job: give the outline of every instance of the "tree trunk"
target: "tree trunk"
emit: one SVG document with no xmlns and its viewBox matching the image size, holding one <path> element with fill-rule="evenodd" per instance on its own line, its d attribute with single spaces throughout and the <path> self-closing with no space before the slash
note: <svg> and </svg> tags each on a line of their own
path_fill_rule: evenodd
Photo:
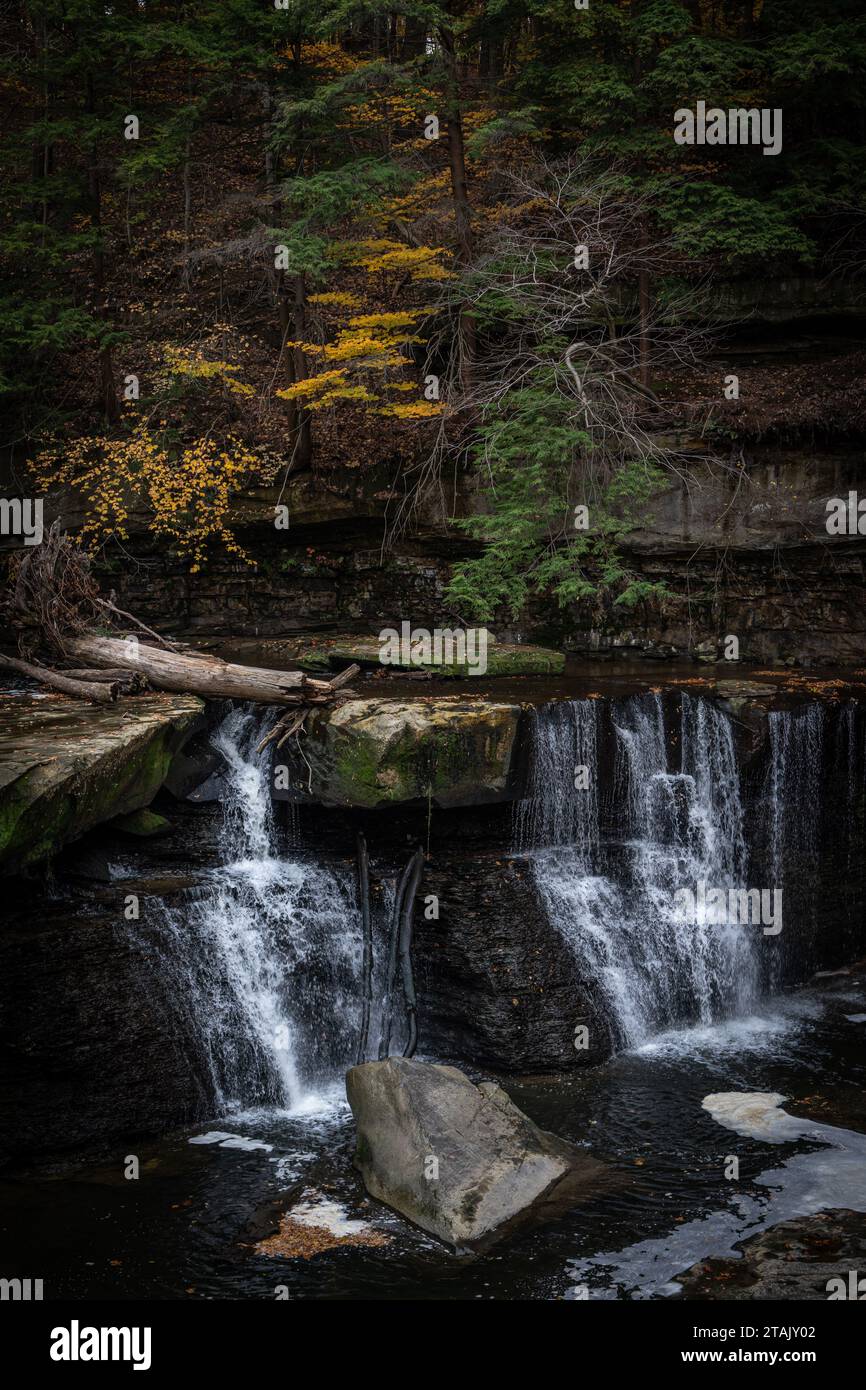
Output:
<svg viewBox="0 0 866 1390">
<path fill-rule="evenodd" d="M 305 354 L 301 348 L 285 348 L 288 340 L 303 342 L 306 326 L 306 287 L 304 274 L 288 277 L 283 269 L 269 273 L 277 303 L 280 331 L 280 357 L 286 356 L 288 384 L 293 385 L 307 377 L 308 373 Z M 301 401 L 288 401 L 288 429 L 295 442 L 292 463 L 292 472 L 310 471 L 312 459 L 311 415 Z M 279 224 L 282 214 L 282 202 L 277 189 L 278 172 L 277 161 L 266 142 L 265 149 L 265 177 L 268 196 L 275 224 Z M 263 102 L 266 120 L 266 141 L 270 132 L 273 99 L 270 87 L 266 85 Z"/>
<path fill-rule="evenodd" d="M 401 46 L 400 57 L 402 61 L 407 61 L 425 54 L 427 41 L 427 23 L 422 19 L 406 16 L 404 23 L 403 40 Z"/>
<path fill-rule="evenodd" d="M 38 681 L 65 694 L 100 704 L 111 704 L 118 698 L 118 683 L 85 682 L 57 672 L 50 668 L 36 666 L 16 658 L 0 655 L 0 667 L 13 670 Z"/>
<path fill-rule="evenodd" d="M 283 672 L 228 663 L 219 658 L 205 655 L 184 655 L 120 638 L 85 636 L 66 642 L 66 652 L 95 666 L 122 667 L 143 674 L 155 689 L 195 694 L 208 698 L 229 698 L 281 705 L 297 705 L 325 703 L 333 698 L 334 688 L 330 682 L 312 679 L 299 671 Z"/>
<path fill-rule="evenodd" d="M 649 387 L 649 328 L 650 306 L 650 287 L 649 272 L 645 269 L 641 269 L 639 273 L 639 374 L 640 384 L 645 387 Z"/>
<path fill-rule="evenodd" d="M 94 232 L 94 244 L 92 258 L 92 271 L 96 314 L 108 329 L 108 314 L 105 299 L 105 273 L 101 215 L 101 190 L 96 137 L 92 138 L 87 151 L 88 187 L 92 228 Z M 106 420 L 109 425 L 115 425 L 121 416 L 114 377 L 114 367 L 111 347 L 103 342 L 98 349 L 101 401 Z M 86 112 L 95 117 L 97 110 L 93 75 L 89 73 L 87 79 Z"/>
<path fill-rule="evenodd" d="M 312 455 L 311 420 L 309 411 L 299 402 L 297 418 L 297 448 L 296 471 L 306 471 L 311 467 Z M 294 278 L 293 330 L 295 342 L 303 342 L 306 331 L 306 282 L 303 274 L 296 274 Z M 293 360 L 293 374 L 295 382 L 305 380 L 309 373 L 306 356 L 302 348 L 297 347 L 292 350 Z"/>
<path fill-rule="evenodd" d="M 457 235 L 457 258 L 461 265 L 469 265 L 473 251 L 473 240 L 466 168 L 465 151 L 454 35 L 450 29 L 444 27 L 438 31 L 446 69 L 447 102 L 446 107 L 449 167 Z M 462 383 L 464 390 L 470 387 L 472 379 L 472 369 L 476 354 L 476 326 L 474 316 L 468 309 L 460 313 L 459 326 Z"/>
</svg>

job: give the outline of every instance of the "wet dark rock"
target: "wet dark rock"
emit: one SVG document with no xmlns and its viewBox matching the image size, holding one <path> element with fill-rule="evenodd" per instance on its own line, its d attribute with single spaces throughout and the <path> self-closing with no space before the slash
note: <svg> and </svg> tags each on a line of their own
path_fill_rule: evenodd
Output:
<svg viewBox="0 0 866 1390">
<path fill-rule="evenodd" d="M 473 1063 L 504 1073 L 568 1070 L 604 1060 L 611 1052 L 610 1031 L 581 978 L 574 959 L 549 921 L 526 862 L 466 847 L 464 852 L 457 843 L 439 850 L 426 865 L 418 902 L 422 906 L 432 894 L 438 901 L 438 919 L 428 920 L 420 909 L 416 916 L 414 955 L 422 1046 L 442 1057 Z M 588 1028 L 589 1048 L 578 1051 L 575 1046 L 576 1029 L 583 1024 Z"/>
<path fill-rule="evenodd" d="M 606 1171 L 602 1164 L 572 1145 L 540 1129 L 519 1110 L 499 1086 L 489 1081 L 477 1085 L 455 1068 L 399 1058 L 352 1067 L 346 1078 L 347 1095 L 357 1124 L 356 1164 L 371 1195 L 459 1251 L 483 1250 L 526 1224 L 550 1219 L 600 1191 Z"/>
<path fill-rule="evenodd" d="M 151 838 L 169 833 L 172 826 L 166 817 L 147 808 L 142 808 L 129 814 L 114 818 L 110 824 L 110 828 L 115 831 L 138 838 Z"/>
<path fill-rule="evenodd" d="M 705 663 L 716 663 L 719 659 L 719 647 L 717 642 L 710 639 L 706 639 L 695 646 L 692 650 L 691 654 L 697 661 Z"/>
<path fill-rule="evenodd" d="M 62 855 L 62 867 L 63 873 L 72 877 L 102 883 L 110 883 L 112 879 L 110 855 L 102 848 L 85 842 L 72 846 Z"/>
<path fill-rule="evenodd" d="M 848 1209 L 834 1209 L 787 1221 L 739 1244 L 742 1258 L 708 1259 L 697 1264 L 677 1277 L 685 1299 L 739 1301 L 789 1300 L 804 1301 L 827 1301 L 830 1295 L 849 1285 L 850 1270 L 866 1275 L 866 1214 Z M 857 1296 L 861 1300 L 866 1294 L 865 1286 Z"/>
<path fill-rule="evenodd" d="M 222 766 L 224 760 L 208 740 L 205 733 L 192 738 L 174 755 L 165 777 L 163 785 L 177 800 L 184 800 L 203 787 Z"/>
<path fill-rule="evenodd" d="M 117 883 L 112 911 L 47 914 L 44 905 L 39 919 L 0 932 L 0 1164 L 73 1151 L 83 1151 L 141 1134 L 159 1134 L 204 1115 L 210 1103 L 210 1088 L 199 1063 L 197 1041 L 187 1033 L 187 1021 L 172 1010 L 155 974 L 144 967 L 148 936 L 143 897 L 141 924 L 124 920 L 124 906 L 131 887 Z"/>
<path fill-rule="evenodd" d="M 737 701 L 753 699 L 771 699 L 777 690 L 777 686 L 773 684 L 755 681 L 730 679 L 717 680 L 714 688 L 718 695 L 733 705 Z"/>
</svg>

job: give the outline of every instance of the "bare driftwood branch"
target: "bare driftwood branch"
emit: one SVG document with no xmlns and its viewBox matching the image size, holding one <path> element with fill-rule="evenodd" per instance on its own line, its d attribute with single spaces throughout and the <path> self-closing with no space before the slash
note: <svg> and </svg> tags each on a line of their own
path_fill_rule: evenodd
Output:
<svg viewBox="0 0 866 1390">
<path fill-rule="evenodd" d="M 283 716 L 260 742 L 255 751 L 260 753 L 273 739 L 278 739 L 277 746 L 278 751 L 290 737 L 300 732 L 313 704 L 320 703 L 331 703 L 337 694 L 361 669 L 356 663 L 352 665 L 328 682 L 310 681 L 309 684 L 320 688 L 318 693 L 310 694 L 307 707 L 299 711 L 293 711 Z M 350 697 L 350 692 L 343 691 L 343 698 Z"/>
<path fill-rule="evenodd" d="M 0 655 L 0 667 L 13 670 L 38 681 L 65 694 L 100 704 L 109 704 L 116 701 L 119 690 L 118 681 L 102 682 L 87 682 L 75 679 L 46 667 L 36 665 L 10 656 Z"/>
<path fill-rule="evenodd" d="M 100 598 L 96 601 L 109 612 L 114 615 L 129 621 L 151 637 L 163 647 L 169 650 L 179 650 L 179 645 L 163 637 L 130 613 L 117 607 L 113 600 L 113 594 L 111 599 L 105 600 Z"/>
<path fill-rule="evenodd" d="M 61 674 L 70 679 L 78 681 L 93 681 L 101 683 L 117 683 L 121 688 L 122 694 L 135 693 L 147 689 L 147 682 L 145 677 L 139 673 L 123 668 L 99 668 L 69 669 L 64 668 Z"/>
</svg>

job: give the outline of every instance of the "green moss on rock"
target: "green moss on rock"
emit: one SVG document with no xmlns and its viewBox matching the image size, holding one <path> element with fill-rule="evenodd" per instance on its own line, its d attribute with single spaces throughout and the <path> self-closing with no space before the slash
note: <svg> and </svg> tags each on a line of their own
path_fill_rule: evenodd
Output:
<svg viewBox="0 0 866 1390">
<path fill-rule="evenodd" d="M 99 708 L 72 701 L 22 697 L 0 701 L 0 866 L 4 872 L 17 871 L 49 857 L 96 825 L 147 806 L 162 784 L 175 753 L 200 724 L 203 703 L 193 696 L 147 695 Z"/>
<path fill-rule="evenodd" d="M 167 833 L 171 828 L 171 822 L 164 816 L 144 807 L 134 812 L 116 817 L 111 822 L 111 828 L 132 836 L 143 838 L 149 838 Z"/>
<path fill-rule="evenodd" d="M 298 758 L 296 785 L 313 799 L 327 803 L 373 808 L 428 799 L 441 806 L 467 805 L 507 799 L 515 739 L 520 715 L 519 706 L 480 700 L 444 698 L 414 701 L 352 700 L 337 708 L 318 711 L 309 718 L 303 748 L 304 759 Z"/>
</svg>

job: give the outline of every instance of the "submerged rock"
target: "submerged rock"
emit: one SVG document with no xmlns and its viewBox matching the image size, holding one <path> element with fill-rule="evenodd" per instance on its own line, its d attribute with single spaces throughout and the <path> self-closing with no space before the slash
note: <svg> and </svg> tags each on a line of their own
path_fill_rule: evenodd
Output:
<svg viewBox="0 0 866 1390">
<path fill-rule="evenodd" d="M 356 1162 L 370 1194 L 457 1250 L 482 1250 L 527 1223 L 551 1218 L 600 1190 L 606 1171 L 601 1163 L 565 1141 L 536 1127 L 494 1082 L 475 1084 L 458 1069 L 396 1057 L 351 1068 L 346 1077 L 347 1095 L 357 1124 Z"/>
<path fill-rule="evenodd" d="M 110 824 L 112 829 L 137 838 L 150 838 L 168 833 L 172 829 L 168 818 L 145 807 L 136 811 L 114 818 Z"/>
<path fill-rule="evenodd" d="M 392 670 L 399 673 L 415 670 L 429 672 L 438 677 L 458 677 L 462 678 L 558 675 L 565 669 L 565 655 L 562 651 L 527 643 L 503 643 L 487 630 L 482 671 L 478 669 L 478 647 L 472 644 L 466 652 L 457 644 L 461 635 L 455 631 L 451 638 L 441 635 L 438 649 L 431 638 L 431 648 L 426 651 L 421 641 L 410 646 L 408 639 L 402 644 L 400 652 L 390 651 L 387 663 L 382 662 L 383 644 L 378 635 L 313 633 L 300 637 L 284 637 L 255 643 L 250 640 L 231 643 L 233 652 L 243 648 L 266 651 L 268 657 L 291 661 L 309 669 L 320 671 L 340 670 L 353 661 L 366 668 Z"/>
</svg>

